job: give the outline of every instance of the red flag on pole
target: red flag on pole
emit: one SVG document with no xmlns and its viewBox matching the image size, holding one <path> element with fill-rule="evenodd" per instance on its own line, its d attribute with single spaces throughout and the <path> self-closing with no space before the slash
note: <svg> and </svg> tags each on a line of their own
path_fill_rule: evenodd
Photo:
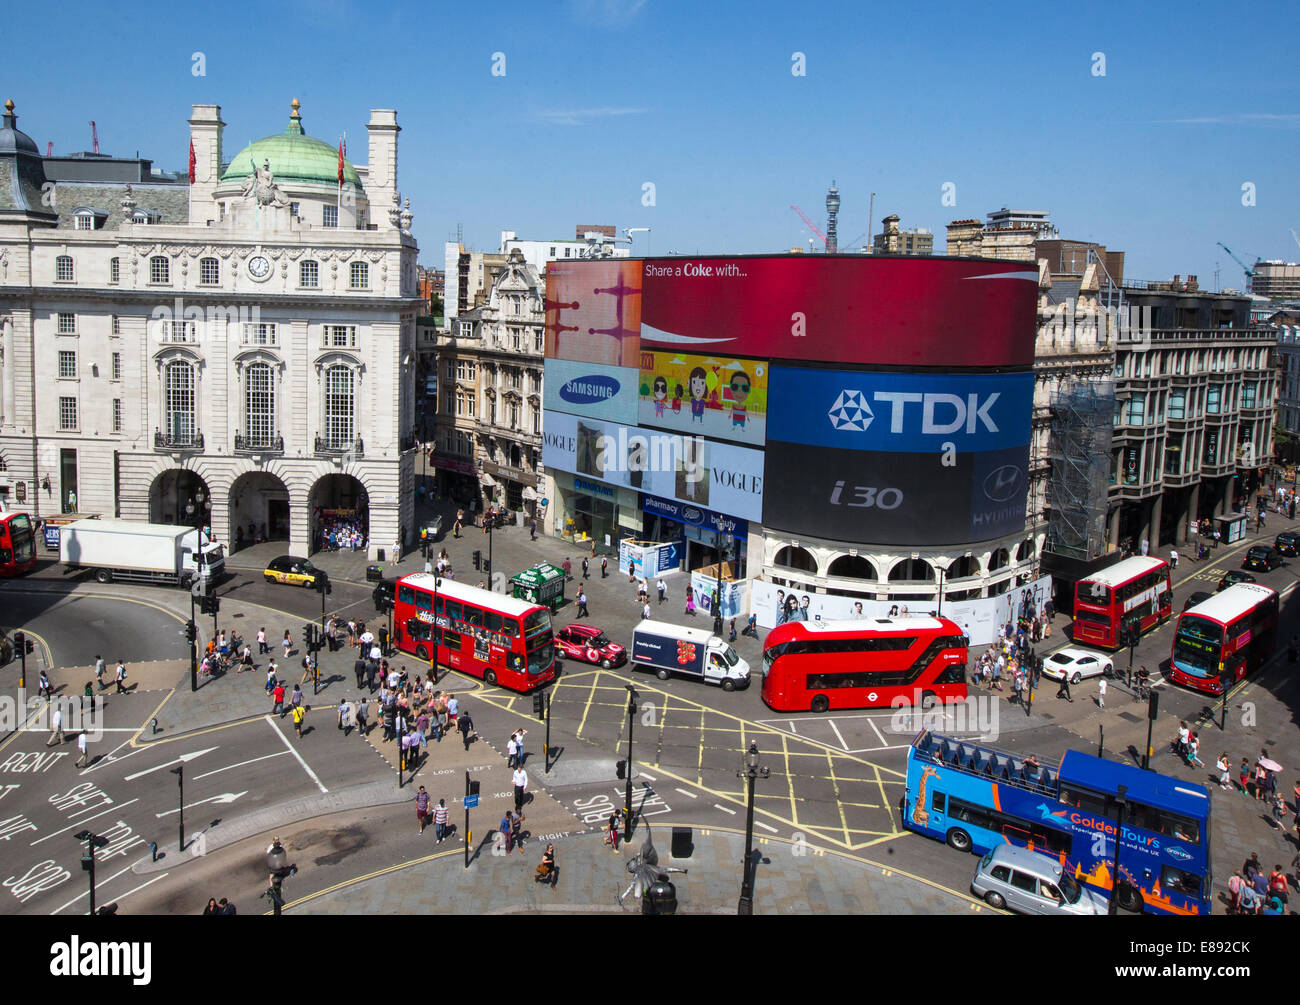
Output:
<svg viewBox="0 0 1300 1005">
<path fill-rule="evenodd" d="M 189 184 L 195 184 L 196 161 L 196 157 L 192 139 L 191 138 L 189 149 L 189 159 L 188 168 Z"/>
<path fill-rule="evenodd" d="M 344 158 L 342 141 L 340 141 L 338 151 L 338 164 L 337 173 L 338 183 L 341 187 L 344 181 Z"/>
</svg>

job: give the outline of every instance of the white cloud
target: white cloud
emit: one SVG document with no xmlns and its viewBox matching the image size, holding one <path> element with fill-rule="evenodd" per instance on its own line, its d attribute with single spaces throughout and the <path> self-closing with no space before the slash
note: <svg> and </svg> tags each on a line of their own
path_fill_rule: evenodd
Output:
<svg viewBox="0 0 1300 1005">
<path fill-rule="evenodd" d="M 1300 125 L 1300 114 L 1286 113 L 1235 113 L 1231 114 L 1155 120 L 1149 120 L 1144 124 L 1191 124 L 1280 126 L 1291 127 Z"/>
</svg>

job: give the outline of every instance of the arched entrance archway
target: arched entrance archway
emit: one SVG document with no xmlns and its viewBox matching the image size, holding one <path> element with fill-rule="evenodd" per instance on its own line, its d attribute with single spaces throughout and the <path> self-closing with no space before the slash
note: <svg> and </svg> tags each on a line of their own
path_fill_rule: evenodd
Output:
<svg viewBox="0 0 1300 1005">
<path fill-rule="evenodd" d="M 210 526 L 211 516 L 212 494 L 205 480 L 195 472 L 187 469 L 174 468 L 163 471 L 151 483 L 149 498 L 150 522 L 154 523 L 196 526 Z"/>
<path fill-rule="evenodd" d="M 368 495 L 363 484 L 352 475 L 333 473 L 319 478 L 312 487 L 308 501 L 310 517 L 310 550 L 364 550 L 369 537 Z"/>
<path fill-rule="evenodd" d="M 263 540 L 290 540 L 290 496 L 286 486 L 278 476 L 266 471 L 249 471 L 238 477 L 232 485 L 229 495 L 230 536 L 232 551 Z"/>
</svg>

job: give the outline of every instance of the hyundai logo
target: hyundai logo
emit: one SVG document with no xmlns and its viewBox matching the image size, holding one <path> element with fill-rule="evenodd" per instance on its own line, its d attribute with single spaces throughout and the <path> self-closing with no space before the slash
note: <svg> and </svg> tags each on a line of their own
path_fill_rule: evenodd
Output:
<svg viewBox="0 0 1300 1005">
<path fill-rule="evenodd" d="M 1007 464 L 997 468 L 984 478 L 983 487 L 984 493 L 989 500 L 995 502 L 1007 502 L 1016 497 L 1024 487 L 1024 470 L 1017 465 Z"/>
<path fill-rule="evenodd" d="M 619 381 L 612 377 L 601 375 L 589 375 L 568 380 L 559 388 L 559 395 L 564 401 L 574 404 L 590 404 L 609 400 L 617 395 L 621 386 Z"/>
</svg>

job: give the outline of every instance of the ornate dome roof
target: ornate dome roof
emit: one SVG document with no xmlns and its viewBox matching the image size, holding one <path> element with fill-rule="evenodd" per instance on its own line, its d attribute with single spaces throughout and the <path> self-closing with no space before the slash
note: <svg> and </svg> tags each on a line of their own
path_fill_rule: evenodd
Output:
<svg viewBox="0 0 1300 1005">
<path fill-rule="evenodd" d="M 0 212 L 14 212 L 31 214 L 45 221 L 53 221 L 58 218 L 45 203 L 45 186 L 47 182 L 42 159 L 35 142 L 26 134 L 17 128 L 13 100 L 6 100 L 4 116 L 0 120 Z"/>
<path fill-rule="evenodd" d="M 311 183 L 338 187 L 338 148 L 323 141 L 307 136 L 302 127 L 298 101 L 295 97 L 291 104 L 292 110 L 289 122 L 284 132 L 260 139 L 248 145 L 232 158 L 221 178 L 221 182 L 242 181 L 253 171 L 253 164 L 260 168 L 267 161 L 278 184 Z M 344 181 L 360 188 L 360 181 L 354 166 L 344 156 Z"/>
</svg>

